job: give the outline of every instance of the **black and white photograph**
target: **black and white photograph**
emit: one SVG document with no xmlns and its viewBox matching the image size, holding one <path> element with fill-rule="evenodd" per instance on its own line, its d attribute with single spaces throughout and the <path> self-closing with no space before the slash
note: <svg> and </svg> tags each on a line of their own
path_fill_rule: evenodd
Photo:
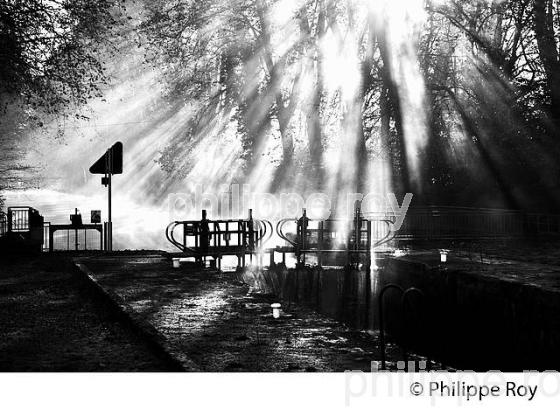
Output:
<svg viewBox="0 0 560 410">
<path fill-rule="evenodd" d="M 485 404 L 512 409 L 552 408 L 560 395 L 560 0 L 0 0 L 0 406 L 8 408 L 156 408 L 285 408 L 468 407 Z"/>
</svg>

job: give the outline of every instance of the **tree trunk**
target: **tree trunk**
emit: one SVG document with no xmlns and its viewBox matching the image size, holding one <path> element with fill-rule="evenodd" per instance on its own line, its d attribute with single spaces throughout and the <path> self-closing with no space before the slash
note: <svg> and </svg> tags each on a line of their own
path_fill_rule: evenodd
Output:
<svg viewBox="0 0 560 410">
<path fill-rule="evenodd" d="M 368 156 L 366 144 L 366 139 L 367 135 L 364 128 L 365 127 L 367 106 L 364 102 L 373 85 L 373 81 L 372 72 L 373 68 L 374 36 L 371 26 L 370 31 L 368 36 L 367 51 L 361 66 L 361 83 L 356 102 L 357 106 L 361 107 L 360 123 L 357 130 L 357 140 L 355 156 L 357 163 L 357 191 L 365 194 L 367 178 L 367 174 Z"/>
<path fill-rule="evenodd" d="M 318 187 L 321 187 L 324 181 L 323 168 L 323 136 L 321 120 L 321 104 L 323 93 L 324 82 L 322 73 L 323 67 L 323 58 L 319 43 L 322 36 L 326 29 L 325 0 L 317 0 L 317 19 L 316 30 L 303 52 L 307 56 L 305 65 L 307 70 L 314 73 L 314 87 L 305 105 L 306 124 L 311 172 L 317 182 Z M 306 7 L 301 9 L 299 19 L 302 36 L 306 38 L 312 36 L 311 29 L 308 22 Z"/>
<path fill-rule="evenodd" d="M 282 161 L 282 165 L 291 164 L 293 160 L 293 154 L 294 150 L 292 137 L 288 129 L 292 114 L 291 108 L 285 106 L 282 94 L 281 85 L 281 77 L 285 70 L 285 57 L 282 55 L 276 63 L 273 60 L 271 51 L 270 35 L 268 31 L 265 15 L 265 4 L 258 2 L 256 10 L 260 21 L 261 31 L 261 37 L 260 42 L 263 52 L 264 65 L 268 73 L 269 77 L 268 85 L 266 88 L 266 94 L 273 97 L 270 102 L 272 111 L 275 115 L 279 124 L 279 131 L 281 136 L 283 156 Z"/>
<path fill-rule="evenodd" d="M 550 118 L 554 127 L 553 131 L 554 135 L 559 135 L 560 125 L 560 61 L 555 36 L 553 20 L 553 9 L 552 0 L 535 0 L 534 5 L 534 25 L 539 54 L 546 76 L 546 82 L 547 88 L 550 98 Z"/>
<path fill-rule="evenodd" d="M 393 79 L 391 74 L 393 69 L 391 61 L 391 56 L 387 44 L 385 33 L 381 30 L 377 36 L 381 58 L 383 62 L 381 70 L 381 74 L 383 86 L 387 91 L 388 108 L 390 113 L 390 117 L 394 120 L 395 125 L 396 139 L 393 152 L 395 154 L 391 157 L 393 169 L 393 181 L 394 189 L 397 194 L 403 195 L 410 192 L 410 179 L 407 154 L 404 133 L 402 116 L 398 88 Z"/>
</svg>

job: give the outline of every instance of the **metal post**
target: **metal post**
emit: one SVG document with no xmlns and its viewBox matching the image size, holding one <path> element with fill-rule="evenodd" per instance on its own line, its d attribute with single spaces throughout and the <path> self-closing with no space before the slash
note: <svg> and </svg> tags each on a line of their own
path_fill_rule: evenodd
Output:
<svg viewBox="0 0 560 410">
<path fill-rule="evenodd" d="M 107 186 L 108 190 L 108 220 L 105 227 L 105 250 L 110 252 L 112 249 L 112 181 L 113 165 L 112 150 L 110 147 L 107 151 L 105 155 L 105 177 L 103 181 Z"/>
<path fill-rule="evenodd" d="M 54 233 L 50 226 L 49 227 L 49 251 L 52 252 L 53 252 L 54 248 L 53 242 L 54 240 Z"/>
<path fill-rule="evenodd" d="M 322 265 L 323 254 L 322 252 L 323 248 L 324 230 L 324 222 L 320 221 L 318 225 L 318 265 L 321 269 Z"/>
<path fill-rule="evenodd" d="M 355 204 L 354 227 L 354 250 L 355 252 L 352 258 L 352 264 L 356 263 L 356 270 L 359 266 L 360 258 L 361 232 L 362 225 L 361 220 L 361 210 L 360 201 L 356 201 Z"/>
<path fill-rule="evenodd" d="M 107 152 L 108 164 L 107 171 L 108 169 L 108 230 L 107 239 L 108 237 L 107 246 L 107 250 L 112 252 L 112 170 L 112 151 L 110 148 Z"/>
<path fill-rule="evenodd" d="M 209 225 L 209 221 L 207 218 L 207 211 L 202 209 L 202 218 L 200 222 L 200 248 L 202 255 L 206 256 L 209 251 L 210 235 Z"/>
<path fill-rule="evenodd" d="M 305 207 L 302 210 L 302 216 L 299 220 L 297 229 L 298 241 L 297 241 L 299 249 L 296 247 L 296 256 L 298 264 L 305 264 L 305 254 L 304 250 L 306 249 L 307 243 L 306 238 L 307 240 L 307 229 L 308 221 Z"/>
<path fill-rule="evenodd" d="M 367 251 L 366 255 L 366 269 L 368 273 L 372 264 L 373 255 L 372 252 L 372 221 L 367 221 L 367 243 L 366 247 Z"/>
<path fill-rule="evenodd" d="M 253 254 L 255 251 L 255 239 L 254 226 L 252 209 L 249 209 L 247 226 L 248 230 L 248 234 L 249 246 L 250 254 L 249 259 L 251 264 L 253 261 Z M 258 263 L 258 257 L 257 259 L 257 265 Z"/>
<path fill-rule="evenodd" d="M 13 229 L 13 210 L 9 209 L 8 210 L 8 214 L 7 218 L 8 218 L 7 228 L 7 232 L 11 233 Z"/>
<path fill-rule="evenodd" d="M 108 178 L 108 247 L 107 251 L 112 251 L 112 182 L 111 173 L 109 173 Z"/>
</svg>

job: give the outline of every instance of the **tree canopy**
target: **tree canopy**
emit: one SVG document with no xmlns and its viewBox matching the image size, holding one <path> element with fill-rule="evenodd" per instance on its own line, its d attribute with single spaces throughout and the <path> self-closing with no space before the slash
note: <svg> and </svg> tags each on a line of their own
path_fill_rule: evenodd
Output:
<svg viewBox="0 0 560 410">
<path fill-rule="evenodd" d="M 70 105 L 83 105 L 90 99 L 99 95 L 99 88 L 106 80 L 101 52 L 109 42 L 112 29 L 116 24 L 120 1 L 112 0 L 2 0 L 0 4 L 0 94 L 4 105 L 13 103 L 19 104 L 25 109 L 37 110 L 45 114 L 59 114 Z"/>
<path fill-rule="evenodd" d="M 216 136 L 228 135 L 228 155 L 209 159 L 232 171 L 222 182 L 257 181 L 267 190 L 304 190 L 323 189 L 331 193 L 389 188 L 398 193 L 413 192 L 424 203 L 554 209 L 560 201 L 560 166 L 557 160 L 560 149 L 560 0 L 175 0 L 169 1 L 135 0 L 139 23 L 135 28 L 139 48 L 146 52 L 145 64 L 158 72 L 158 80 L 164 87 L 167 100 L 190 109 L 184 128 L 162 151 L 156 161 L 171 178 L 186 178 L 199 161 L 194 154 L 213 144 L 225 143 Z M 0 2 L 0 87 L 3 102 L 14 96 L 32 114 L 37 110 L 54 116 L 73 104 L 83 104 L 99 94 L 105 78 L 103 61 L 121 56 L 108 57 L 107 50 L 122 39 L 121 3 L 114 0 L 79 1 L 16 0 Z"/>
<path fill-rule="evenodd" d="M 346 158 L 358 171 L 350 177 L 341 166 L 335 179 L 362 188 L 366 167 L 375 157 L 388 159 L 392 183 L 397 190 L 423 192 L 426 201 L 473 202 L 473 193 L 482 192 L 499 196 L 501 204 L 516 207 L 546 203 L 553 207 L 558 201 L 558 167 L 554 158 L 558 150 L 560 108 L 559 7 L 558 0 L 460 0 L 391 2 L 322 0 L 278 1 L 257 0 L 207 1 L 178 0 L 164 4 L 147 0 L 143 32 L 151 47 L 151 59 L 164 68 L 170 98 L 183 98 L 197 107 L 189 129 L 160 159 L 165 169 L 172 173 L 189 166 L 188 149 L 218 112 L 228 118 L 216 132 L 223 132 L 230 120 L 236 124 L 249 171 L 256 151 L 270 133 L 280 136 L 281 153 L 273 188 L 279 188 L 294 160 L 294 152 L 303 135 L 307 159 L 303 160 L 306 175 L 320 184 L 325 178 L 325 149 L 335 140 L 342 141 Z M 477 195 L 483 204 L 487 198 Z M 174 149 L 183 143 L 184 150 Z"/>
</svg>

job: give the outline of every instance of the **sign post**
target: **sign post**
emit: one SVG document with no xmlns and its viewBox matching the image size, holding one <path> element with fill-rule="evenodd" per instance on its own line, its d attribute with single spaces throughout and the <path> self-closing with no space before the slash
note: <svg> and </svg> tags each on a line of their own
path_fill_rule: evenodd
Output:
<svg viewBox="0 0 560 410">
<path fill-rule="evenodd" d="M 117 174 L 122 174 L 123 164 L 123 145 L 121 142 L 117 142 L 102 156 L 90 167 L 89 171 L 93 174 L 100 174 L 104 175 L 101 180 L 102 184 L 108 188 L 108 220 L 105 226 L 105 251 L 112 251 L 112 175 Z"/>
</svg>

